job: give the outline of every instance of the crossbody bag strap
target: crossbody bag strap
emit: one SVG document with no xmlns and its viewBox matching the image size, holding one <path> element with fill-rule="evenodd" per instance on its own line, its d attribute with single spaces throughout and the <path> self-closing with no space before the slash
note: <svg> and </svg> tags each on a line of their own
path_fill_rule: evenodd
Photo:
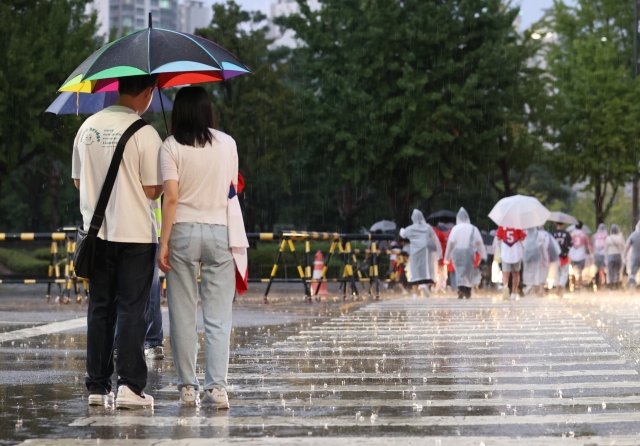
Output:
<svg viewBox="0 0 640 446">
<path fill-rule="evenodd" d="M 97 236 L 103 222 L 106 209 L 118 172 L 122 160 L 125 147 L 129 139 L 139 130 L 148 124 L 143 119 L 138 119 L 127 128 L 120 138 L 118 142 L 111 161 L 102 189 L 100 193 L 88 231 L 88 235 Z"/>
</svg>

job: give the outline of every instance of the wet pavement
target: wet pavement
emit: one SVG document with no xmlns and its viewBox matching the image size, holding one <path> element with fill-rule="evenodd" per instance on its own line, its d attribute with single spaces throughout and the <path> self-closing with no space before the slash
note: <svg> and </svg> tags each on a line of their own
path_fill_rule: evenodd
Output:
<svg viewBox="0 0 640 446">
<path fill-rule="evenodd" d="M 607 292 L 574 294 L 565 299 L 527 297 L 517 301 L 502 301 L 496 292 L 461 301 L 449 295 L 413 300 L 390 295 L 379 301 L 344 302 L 336 299 L 308 305 L 294 292 L 278 294 L 265 307 L 258 292 L 240 299 L 235 307 L 229 375 L 230 411 L 179 407 L 169 341 L 165 338 L 166 360 L 149 362 L 149 383 L 146 390 L 157 399 L 153 410 L 116 410 L 111 407 L 88 407 L 84 380 L 86 304 L 46 304 L 36 293 L 22 294 L 4 290 L 0 294 L 0 444 L 87 445 L 133 444 L 138 445 L 270 444 L 431 445 L 471 445 L 640 444 L 640 295 Z M 204 337 L 201 333 L 199 364 L 203 364 Z M 165 329 L 168 334 L 168 318 L 164 308 Z"/>
</svg>

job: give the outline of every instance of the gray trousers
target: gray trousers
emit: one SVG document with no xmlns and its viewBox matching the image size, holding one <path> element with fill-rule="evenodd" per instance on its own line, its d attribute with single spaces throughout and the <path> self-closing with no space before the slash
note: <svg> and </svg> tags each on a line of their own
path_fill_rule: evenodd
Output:
<svg viewBox="0 0 640 446">
<path fill-rule="evenodd" d="M 228 244 L 228 232 L 226 226 L 191 223 L 179 223 L 173 226 L 169 243 L 169 264 L 171 269 L 167 274 L 167 295 L 170 323 L 170 341 L 178 378 L 178 390 L 185 386 L 192 386 L 199 390 L 199 384 L 196 375 L 196 364 L 198 349 L 197 327 L 198 271 L 201 263 L 201 282 L 200 287 L 204 320 L 206 344 L 206 367 L 204 389 L 227 388 L 230 335 L 232 323 L 232 304 L 235 292 L 235 265 Z"/>
</svg>

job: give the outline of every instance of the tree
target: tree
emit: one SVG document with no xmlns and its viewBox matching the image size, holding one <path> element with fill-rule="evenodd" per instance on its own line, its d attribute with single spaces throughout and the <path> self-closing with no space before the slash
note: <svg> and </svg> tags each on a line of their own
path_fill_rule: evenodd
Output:
<svg viewBox="0 0 640 446">
<path fill-rule="evenodd" d="M 57 160 L 62 160 L 66 165 L 70 163 L 73 137 L 80 123 L 77 117 L 63 118 L 43 113 L 56 96 L 56 92 L 70 73 L 87 57 L 99 47 L 99 41 L 94 36 L 97 29 L 95 16 L 87 17 L 84 13 L 87 0 L 7 0 L 0 3 L 0 71 L 0 187 L 19 168 L 34 162 L 39 157 L 38 169 L 44 169 L 34 181 L 42 181 L 43 173 L 48 194 L 50 218 L 45 227 L 52 229 L 61 224 L 59 215 L 60 165 Z"/>
<path fill-rule="evenodd" d="M 230 0 L 225 4 L 213 4 L 214 15 L 210 27 L 195 31 L 198 35 L 218 43 L 241 59 L 254 72 L 209 87 L 221 130 L 233 136 L 237 142 L 240 168 L 247 182 L 243 206 L 246 227 L 253 231 L 258 224 L 261 230 L 272 230 L 276 221 L 281 193 L 289 191 L 288 164 L 299 148 L 299 122 L 294 103 L 294 91 L 284 85 L 284 79 L 287 71 L 286 50 L 270 51 L 268 46 L 273 42 L 266 38 L 267 28 L 264 24 L 265 17 L 262 13 L 244 11 L 234 1 Z"/>
<path fill-rule="evenodd" d="M 365 190 L 369 187 L 385 192 L 395 220 L 402 225 L 408 223 L 412 205 L 443 192 L 452 181 L 471 181 L 483 175 L 488 164 L 525 145 L 527 129 L 522 110 L 512 111 L 523 104 L 512 99 L 518 84 L 523 82 L 522 69 L 534 46 L 520 44 L 512 24 L 519 10 L 507 7 L 499 0 L 469 0 L 458 2 L 445 2 L 429 0 L 326 0 L 319 11 L 311 11 L 305 1 L 300 0 L 300 14 L 280 19 L 279 23 L 294 30 L 303 44 L 295 51 L 300 59 L 299 94 L 310 157 L 315 165 L 329 165 L 341 172 L 335 183 L 338 188 L 350 182 L 353 189 Z"/>
<path fill-rule="evenodd" d="M 555 150 L 558 158 L 555 164 L 559 173 L 567 175 L 571 183 L 585 182 L 587 190 L 593 191 L 595 216 L 598 224 L 604 222 L 614 203 L 619 190 L 637 171 L 638 154 L 637 141 L 640 136 L 640 124 L 637 118 L 640 108 L 640 87 L 637 80 L 632 79 L 629 59 L 631 18 L 628 3 L 620 0 L 579 0 L 577 7 L 570 7 L 557 0 L 550 26 L 558 40 L 550 46 L 547 58 L 550 73 L 553 77 L 553 93 L 550 120 L 553 131 L 552 140 L 556 145 Z"/>
</svg>

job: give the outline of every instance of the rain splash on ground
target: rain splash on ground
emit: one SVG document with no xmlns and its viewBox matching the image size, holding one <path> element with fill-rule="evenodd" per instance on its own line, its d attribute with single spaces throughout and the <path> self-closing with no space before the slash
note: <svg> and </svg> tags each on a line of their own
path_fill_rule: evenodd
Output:
<svg viewBox="0 0 640 446">
<path fill-rule="evenodd" d="M 448 294 L 414 300 L 390 294 L 377 301 L 368 298 L 355 302 L 332 299 L 307 305 L 296 292 L 275 294 L 269 307 L 262 305 L 259 292 L 240 299 L 235 307 L 229 375 L 230 411 L 179 407 L 176 380 L 169 342 L 165 337 L 166 360 L 149 362 L 148 393 L 156 398 L 154 410 L 117 410 L 112 407 L 88 407 L 84 381 L 86 304 L 46 304 L 34 290 L 28 293 L 8 290 L 0 294 L 0 444 L 94 445 L 127 444 L 261 444 L 440 445 L 639 444 L 640 418 L 640 343 L 640 295 L 606 292 L 573 294 L 564 299 L 527 297 L 516 301 L 501 301 L 497 292 L 475 296 L 470 300 L 459 300 Z M 203 364 L 204 340 L 201 332 L 199 364 Z M 165 329 L 168 334 L 168 317 L 164 309 Z"/>
</svg>

